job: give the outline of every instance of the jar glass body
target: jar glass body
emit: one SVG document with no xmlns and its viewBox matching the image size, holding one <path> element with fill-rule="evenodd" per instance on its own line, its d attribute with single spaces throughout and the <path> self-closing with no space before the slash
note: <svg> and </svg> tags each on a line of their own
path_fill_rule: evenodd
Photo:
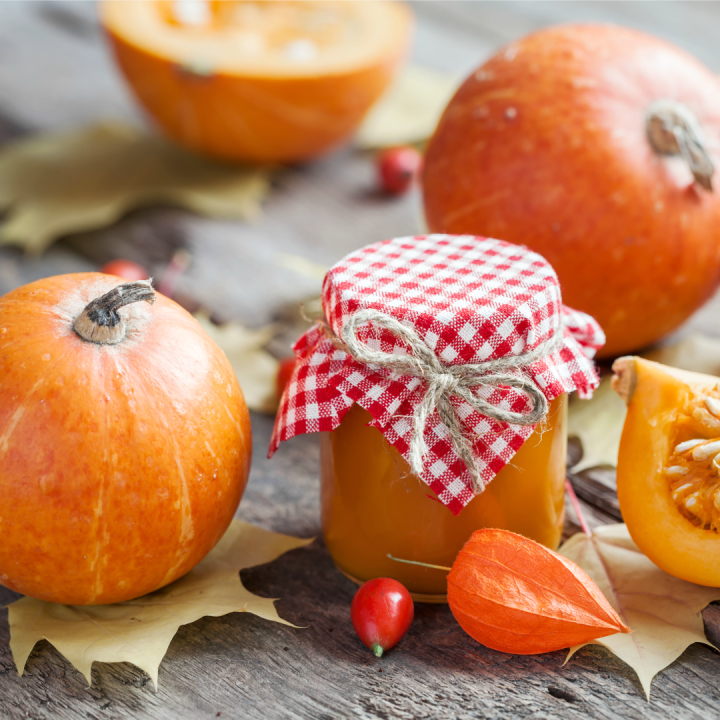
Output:
<svg viewBox="0 0 720 720">
<path fill-rule="evenodd" d="M 495 477 L 482 494 L 474 498 L 457 517 L 437 499 L 430 488 L 411 472 L 407 463 L 378 430 L 367 425 L 372 419 L 369 413 L 355 404 L 334 431 L 321 434 L 321 499 L 323 534 L 326 545 L 337 567 L 350 578 L 359 582 L 378 577 L 392 577 L 403 583 L 418 600 L 443 602 L 446 594 L 446 572 L 397 562 L 387 556 L 449 567 L 468 538 L 475 530 L 485 527 L 503 528 L 523 535 L 554 549 L 558 546 L 563 528 L 567 438 L 567 394 L 551 402 L 547 419 L 519 449 L 509 464 Z"/>
</svg>

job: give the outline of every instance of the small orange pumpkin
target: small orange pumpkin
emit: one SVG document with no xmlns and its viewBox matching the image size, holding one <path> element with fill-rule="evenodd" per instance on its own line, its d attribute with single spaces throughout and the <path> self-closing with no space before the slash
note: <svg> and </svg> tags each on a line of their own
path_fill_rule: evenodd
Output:
<svg viewBox="0 0 720 720">
<path fill-rule="evenodd" d="M 20 593 L 53 602 L 82 605 L 121 602 L 165 586 L 191 569 L 212 549 L 230 524 L 247 482 L 251 452 L 251 432 L 248 412 L 236 378 L 225 356 L 189 314 L 172 301 L 154 293 L 147 280 L 120 285 L 115 277 L 94 273 L 50 277 L 17 289 L 0 298 L 0 583 Z"/>
</svg>

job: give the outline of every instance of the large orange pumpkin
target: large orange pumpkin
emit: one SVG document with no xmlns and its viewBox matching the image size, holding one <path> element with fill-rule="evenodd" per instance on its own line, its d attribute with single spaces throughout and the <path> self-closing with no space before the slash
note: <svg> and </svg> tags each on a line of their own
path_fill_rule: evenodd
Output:
<svg viewBox="0 0 720 720">
<path fill-rule="evenodd" d="M 376 0 L 290 1 L 263 2 L 188 0 L 105 0 L 100 11 L 118 63 L 138 99 L 170 138 L 192 149 L 218 157 L 242 161 L 279 162 L 302 161 L 324 153 L 352 135 L 366 113 L 387 86 L 408 48 L 411 25 L 410 11 L 402 4 Z"/>
<path fill-rule="evenodd" d="M 72 604 L 114 603 L 143 595 L 173 581 L 191 569 L 213 548 L 231 522 L 248 479 L 251 447 L 250 418 L 238 383 L 224 354 L 186 311 L 169 299 L 155 294 L 147 281 L 125 284 L 113 276 L 91 273 L 52 277 L 26 285 L 0 297 L 0 583 L 18 592 L 49 601 Z"/>
<path fill-rule="evenodd" d="M 711 173 L 720 160 L 720 81 L 691 56 L 663 41 L 630 29 L 598 25 L 567 25 L 540 31 L 505 47 L 466 80 L 448 106 L 428 147 L 424 177 L 424 196 L 427 221 L 432 232 L 481 234 L 528 246 L 550 260 L 559 277 L 565 302 L 596 317 L 608 336 L 602 355 L 612 356 L 648 345 L 674 329 L 713 293 L 720 277 L 720 183 Z M 695 179 L 687 161 L 694 165 Z"/>
</svg>

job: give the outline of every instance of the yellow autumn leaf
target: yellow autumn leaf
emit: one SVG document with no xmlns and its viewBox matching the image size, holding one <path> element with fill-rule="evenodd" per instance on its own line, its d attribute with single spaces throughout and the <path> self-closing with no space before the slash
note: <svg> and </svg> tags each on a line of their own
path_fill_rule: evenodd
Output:
<svg viewBox="0 0 720 720">
<path fill-rule="evenodd" d="M 10 647 L 18 672 L 22 675 L 29 654 L 39 640 L 46 639 L 82 673 L 90 685 L 92 662 L 130 662 L 145 671 L 157 687 L 159 665 L 179 627 L 207 616 L 217 617 L 233 612 L 249 612 L 269 620 L 295 627 L 278 616 L 273 600 L 257 596 L 245 589 L 239 577 L 240 570 L 272 561 L 284 553 L 312 542 L 268 531 L 235 519 L 222 539 L 206 558 L 185 576 L 160 590 L 129 602 L 96 606 L 73 606 L 50 603 L 26 597 L 9 605 Z"/>
<path fill-rule="evenodd" d="M 271 414 L 276 413 L 278 402 L 276 387 L 276 381 L 279 363 L 277 359 L 263 349 L 278 330 L 272 325 L 257 329 L 249 329 L 233 322 L 218 326 L 211 322 L 206 314 L 196 312 L 195 316 L 203 328 L 225 353 L 235 373 L 243 393 L 247 405 L 250 410 Z"/>
<path fill-rule="evenodd" d="M 259 213 L 261 203 L 269 188 L 268 170 L 239 167 L 220 163 L 182 150 L 163 138 L 121 124 L 101 124 L 70 132 L 31 137 L 4 146 L 0 152 L 0 213 L 8 211 L 0 230 L 0 244 L 19 244 L 29 253 L 39 254 L 62 235 L 99 228 L 115 221 L 132 208 L 157 203 L 179 205 L 208 216 L 248 219 Z"/>
<path fill-rule="evenodd" d="M 568 420 L 568 436 L 580 438 L 583 449 L 582 459 L 572 468 L 574 472 L 579 472 L 587 468 L 602 466 L 616 466 L 621 435 L 626 414 L 626 406 L 623 400 L 612 390 L 609 376 L 603 379 L 590 400 L 582 400 L 574 396 L 570 402 Z"/>
<path fill-rule="evenodd" d="M 329 267 L 313 262 L 301 256 L 288 253 L 277 253 L 275 257 L 275 264 L 280 267 L 293 271 L 302 276 L 322 282 L 329 269 Z"/>
<path fill-rule="evenodd" d="M 698 334 L 692 334 L 678 342 L 669 344 L 643 354 L 642 357 L 649 360 L 681 369 L 720 377 L 720 339 L 705 336 Z"/>
<path fill-rule="evenodd" d="M 456 79 L 443 73 L 410 64 L 370 112 L 361 126 L 356 137 L 356 144 L 362 148 L 371 149 L 424 142 L 432 134 L 445 107 L 453 95 L 459 84 Z"/>
<path fill-rule="evenodd" d="M 635 670 L 649 700 L 651 683 L 654 676 L 678 658 L 691 643 L 699 642 L 712 646 L 705 636 L 701 612 L 710 602 L 720 599 L 720 588 L 711 588 L 693 584 L 667 574 L 651 562 L 634 544 L 624 524 L 597 527 L 590 536 L 580 533 L 570 538 L 558 552 L 584 569 L 596 583 L 614 609 L 631 629 L 633 634 L 616 634 L 587 643 L 604 646 Z M 579 645 L 570 649 L 567 660 L 584 645 Z"/>
<path fill-rule="evenodd" d="M 571 469 L 576 473 L 591 467 L 606 466 L 616 467 L 621 434 L 626 414 L 625 402 L 610 388 L 610 377 L 605 377 L 590 400 L 582 400 L 574 396 L 569 404 L 568 436 L 580 438 L 583 449 L 582 459 Z M 697 334 L 693 334 L 680 341 L 666 345 L 643 354 L 645 358 L 680 369 L 720 376 L 720 340 Z"/>
</svg>

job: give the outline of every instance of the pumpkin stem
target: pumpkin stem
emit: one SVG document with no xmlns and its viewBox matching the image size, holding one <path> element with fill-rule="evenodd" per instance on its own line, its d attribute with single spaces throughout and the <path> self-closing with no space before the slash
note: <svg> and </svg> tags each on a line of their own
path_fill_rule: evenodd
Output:
<svg viewBox="0 0 720 720">
<path fill-rule="evenodd" d="M 637 379 L 634 356 L 626 356 L 618 358 L 614 362 L 612 368 L 614 374 L 611 381 L 612 389 L 629 405 L 634 392 Z"/>
<path fill-rule="evenodd" d="M 118 311 L 122 306 L 141 301 L 153 304 L 155 300 L 155 292 L 151 286 L 152 279 L 121 284 L 88 304 L 74 322 L 73 327 L 76 333 L 84 340 L 98 344 L 117 344 L 124 339 L 126 332 L 126 325 L 125 321 Z"/>
<path fill-rule="evenodd" d="M 696 181 L 708 191 L 712 191 L 712 176 L 714 172 L 714 165 L 705 148 L 705 141 L 694 113 L 684 104 L 676 101 L 663 99 L 652 103 L 646 112 L 646 130 L 650 144 L 657 153 L 668 155 L 681 155 L 688 165 Z"/>
</svg>

